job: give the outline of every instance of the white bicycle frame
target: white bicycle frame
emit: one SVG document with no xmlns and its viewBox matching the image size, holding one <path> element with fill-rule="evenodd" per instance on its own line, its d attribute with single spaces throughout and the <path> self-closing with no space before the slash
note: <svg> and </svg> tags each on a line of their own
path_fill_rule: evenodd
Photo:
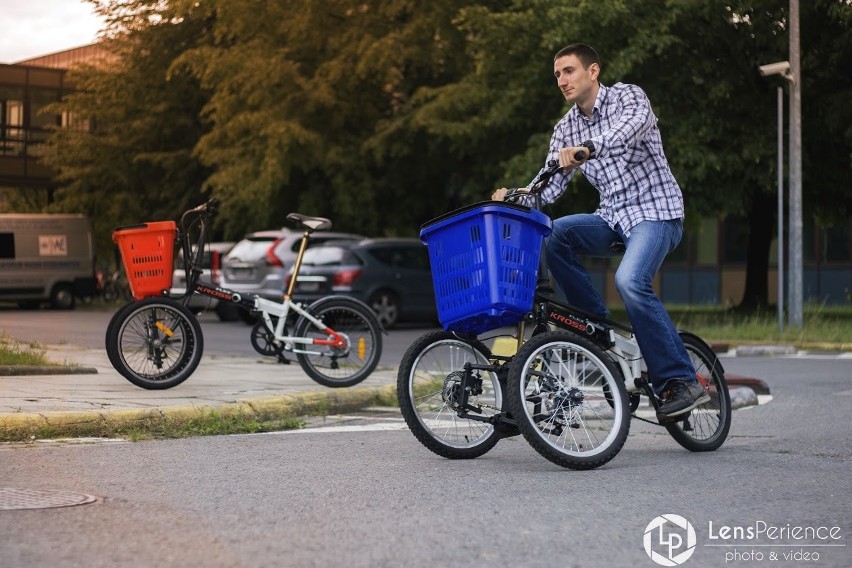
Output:
<svg viewBox="0 0 852 568">
<path fill-rule="evenodd" d="M 642 354 L 634 335 L 623 335 L 610 328 L 608 332 L 611 346 L 604 350 L 613 362 L 618 365 L 624 378 L 625 386 L 628 393 L 640 392 L 640 388 L 636 383 L 636 379 L 642 378 L 643 373 L 647 373 L 647 368 Z M 523 337 L 525 326 L 521 325 L 517 336 Z M 550 330 L 559 330 L 560 328 L 551 323 Z M 595 333 L 595 329 L 591 329 L 587 331 L 591 335 Z M 517 347 L 519 350 L 524 341 L 520 341 Z M 589 325 L 596 326 L 596 324 L 590 322 Z"/>
<path fill-rule="evenodd" d="M 636 392 L 640 390 L 636 383 L 636 379 L 640 378 L 643 372 L 647 371 L 643 356 L 634 335 L 628 337 L 615 332 L 614 330 L 610 329 L 610 338 L 614 345 L 607 350 L 616 356 L 612 360 L 619 365 L 625 380 L 625 386 L 628 393 Z"/>
<path fill-rule="evenodd" d="M 300 304 L 292 301 L 289 296 L 285 296 L 283 302 L 276 302 L 259 297 L 254 298 L 254 309 L 259 312 L 266 327 L 274 336 L 275 341 L 288 345 L 320 345 L 347 350 L 349 346 L 348 338 L 330 328 L 312 315 Z M 296 313 L 307 320 L 318 330 L 327 334 L 328 339 L 318 338 L 309 338 L 301 336 L 284 335 L 286 321 L 291 309 Z M 287 351 L 299 354 L 322 355 L 321 352 L 293 348 Z M 277 322 L 273 324 L 271 316 L 278 317 Z"/>
</svg>

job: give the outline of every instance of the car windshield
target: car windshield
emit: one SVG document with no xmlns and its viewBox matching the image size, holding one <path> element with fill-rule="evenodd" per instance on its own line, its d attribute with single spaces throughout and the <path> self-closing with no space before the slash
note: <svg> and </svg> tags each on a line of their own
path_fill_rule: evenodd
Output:
<svg viewBox="0 0 852 568">
<path fill-rule="evenodd" d="M 314 266 L 343 265 L 341 264 L 361 264 L 355 255 L 347 248 L 338 246 L 332 246 L 326 245 L 324 246 L 319 246 L 306 250 L 303 260 L 303 264 Z"/>
<path fill-rule="evenodd" d="M 244 239 L 238 242 L 229 252 L 226 257 L 228 260 L 241 261 L 245 262 L 250 261 L 256 261 L 262 259 L 275 239 L 270 237 L 263 237 L 259 238 L 254 238 Z"/>
</svg>

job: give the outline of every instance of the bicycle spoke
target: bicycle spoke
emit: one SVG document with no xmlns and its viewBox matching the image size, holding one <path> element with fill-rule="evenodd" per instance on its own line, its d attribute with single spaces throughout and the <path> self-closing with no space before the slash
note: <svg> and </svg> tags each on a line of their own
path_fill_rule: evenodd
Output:
<svg viewBox="0 0 852 568">
<path fill-rule="evenodd" d="M 398 377 L 397 390 L 403 415 L 415 436 L 428 448 L 439 455 L 450 458 L 473 458 L 487 452 L 499 439 L 491 422 L 473 419 L 464 414 L 472 408 L 479 410 L 474 415 L 485 420 L 499 413 L 502 405 L 502 392 L 495 373 L 481 370 L 472 371 L 470 376 L 465 378 L 465 363 L 488 364 L 481 347 L 475 347 L 446 332 L 437 332 L 423 337 L 410 348 L 403 358 Z M 473 389 L 464 394 L 461 389 L 464 380 L 473 381 Z"/>
<path fill-rule="evenodd" d="M 523 346 L 511 364 L 508 389 L 512 410 L 525 437 L 537 451 L 555 463 L 575 469 L 586 469 L 600 466 L 614 457 L 622 446 L 629 430 L 626 395 L 620 374 L 599 348 L 592 343 L 568 332 L 556 331 L 536 335 Z"/>
</svg>

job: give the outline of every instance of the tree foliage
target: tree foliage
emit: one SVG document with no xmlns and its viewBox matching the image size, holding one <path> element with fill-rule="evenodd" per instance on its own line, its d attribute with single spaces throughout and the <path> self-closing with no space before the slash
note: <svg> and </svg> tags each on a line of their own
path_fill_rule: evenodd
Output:
<svg viewBox="0 0 852 568">
<path fill-rule="evenodd" d="M 110 19 L 106 32 L 119 58 L 112 67 L 87 69 L 73 75 L 79 89 L 57 107 L 93 121 L 94 131 L 57 131 L 50 159 L 64 185 L 56 201 L 59 208 L 84 211 L 117 224 L 172 217 L 209 194 L 222 200 L 220 232 L 232 239 L 249 230 L 280 226 L 289 211 L 328 216 L 337 228 L 373 234 L 415 235 L 421 223 L 454 207 L 486 198 L 495 186 L 526 184 L 541 166 L 552 126 L 567 109 L 552 77 L 552 56 L 560 47 L 578 40 L 595 46 L 603 58 L 602 82 L 636 82 L 648 92 L 660 123 L 667 156 L 685 192 L 689 223 L 703 215 L 737 215 L 750 219 L 749 277 L 758 279 L 745 303 L 764 303 L 768 250 L 774 229 L 775 155 L 775 82 L 757 75 L 757 65 L 788 58 L 787 0 L 491 0 L 205 0 L 92 0 Z M 802 29 L 803 155 L 805 212 L 829 221 L 848 219 L 850 210 L 845 181 L 852 163 L 851 76 L 844 71 L 852 57 L 849 0 L 800 1 Z M 597 195 L 579 175 L 553 214 L 593 208 Z"/>
<path fill-rule="evenodd" d="M 69 72 L 75 91 L 47 110 L 67 113 L 89 128 L 69 128 L 57 130 L 50 141 L 51 151 L 43 159 L 57 170 L 60 184 L 52 210 L 84 212 L 94 220 L 98 249 L 103 256 L 114 248 L 110 237 L 113 227 L 152 220 L 171 219 L 201 199 L 200 189 L 209 172 L 193 155 L 194 147 L 205 126 L 200 111 L 208 96 L 192 76 L 168 72 L 173 60 L 206 37 L 205 21 L 185 20 L 178 22 L 153 9 L 158 2 L 133 1 L 103 7 L 113 26 L 107 46 L 115 56 L 107 65 L 91 65 Z M 152 21 L 148 17 L 155 12 L 158 16 Z"/>
</svg>

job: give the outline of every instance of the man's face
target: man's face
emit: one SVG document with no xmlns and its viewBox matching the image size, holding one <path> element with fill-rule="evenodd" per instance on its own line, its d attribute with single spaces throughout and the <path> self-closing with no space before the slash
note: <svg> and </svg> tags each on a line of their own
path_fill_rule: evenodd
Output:
<svg viewBox="0 0 852 568">
<path fill-rule="evenodd" d="M 567 101 L 577 103 L 585 103 L 595 92 L 599 70 L 599 66 L 593 62 L 588 69 L 584 68 L 579 58 L 575 55 L 569 54 L 554 60 L 554 74 L 557 80 L 558 87 Z"/>
</svg>

